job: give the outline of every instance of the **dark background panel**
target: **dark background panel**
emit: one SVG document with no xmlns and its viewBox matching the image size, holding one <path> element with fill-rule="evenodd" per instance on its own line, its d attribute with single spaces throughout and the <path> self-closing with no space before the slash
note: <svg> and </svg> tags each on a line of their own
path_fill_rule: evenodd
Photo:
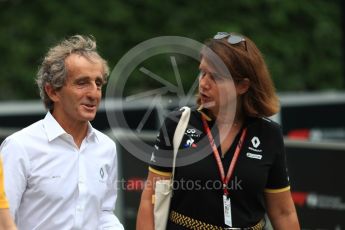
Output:
<svg viewBox="0 0 345 230">
<path fill-rule="evenodd" d="M 343 103 L 331 104 L 320 104 L 310 105 L 306 104 L 301 106 L 302 105 L 290 106 L 283 106 L 280 113 L 281 115 L 281 122 L 283 129 L 284 135 L 287 135 L 289 131 L 297 129 L 328 128 L 338 128 L 340 127 L 345 128 L 345 100 Z"/>
<path fill-rule="evenodd" d="M 345 188 L 344 184 L 345 178 L 345 170 L 344 166 L 345 158 L 345 146 L 341 149 L 336 149 L 331 144 L 327 147 L 320 148 L 316 143 L 314 147 L 309 142 L 303 147 L 295 147 L 287 145 L 287 156 L 289 172 L 291 183 L 292 192 L 298 214 L 302 228 L 307 229 L 345 229 Z"/>
</svg>

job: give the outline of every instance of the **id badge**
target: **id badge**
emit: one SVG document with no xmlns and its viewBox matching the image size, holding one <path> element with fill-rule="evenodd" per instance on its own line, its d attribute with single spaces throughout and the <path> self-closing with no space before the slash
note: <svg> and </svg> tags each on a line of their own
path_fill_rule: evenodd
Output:
<svg viewBox="0 0 345 230">
<path fill-rule="evenodd" d="M 225 195 L 223 195 L 223 200 L 224 214 L 224 218 L 225 224 L 229 226 L 230 227 L 232 227 L 232 220 L 231 207 L 231 203 L 230 198 Z"/>
</svg>

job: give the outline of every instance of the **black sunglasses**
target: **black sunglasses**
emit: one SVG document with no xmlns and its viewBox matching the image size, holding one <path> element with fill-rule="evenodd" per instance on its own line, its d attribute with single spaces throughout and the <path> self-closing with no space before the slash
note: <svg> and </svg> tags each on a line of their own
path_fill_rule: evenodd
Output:
<svg viewBox="0 0 345 230">
<path fill-rule="evenodd" d="M 218 32 L 213 38 L 213 39 L 218 40 L 228 37 L 227 42 L 232 45 L 238 44 L 242 42 L 244 42 L 245 48 L 246 52 L 247 51 L 247 47 L 245 38 L 243 36 L 231 33 L 223 32 Z"/>
</svg>

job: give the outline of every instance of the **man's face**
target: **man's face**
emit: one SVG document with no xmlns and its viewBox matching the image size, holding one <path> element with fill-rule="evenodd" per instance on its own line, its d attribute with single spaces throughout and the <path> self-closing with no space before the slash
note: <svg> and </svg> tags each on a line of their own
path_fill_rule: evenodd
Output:
<svg viewBox="0 0 345 230">
<path fill-rule="evenodd" d="M 84 57 L 77 54 L 72 54 L 65 59 L 65 63 L 68 70 L 66 81 L 64 86 L 60 90 L 56 91 L 54 99 L 54 108 L 53 115 L 58 121 L 67 122 L 79 122 L 83 123 L 94 119 L 100 102 L 102 93 L 101 89 L 104 82 L 103 77 L 103 68 L 102 63 L 98 60 L 92 59 L 92 61 Z"/>
</svg>

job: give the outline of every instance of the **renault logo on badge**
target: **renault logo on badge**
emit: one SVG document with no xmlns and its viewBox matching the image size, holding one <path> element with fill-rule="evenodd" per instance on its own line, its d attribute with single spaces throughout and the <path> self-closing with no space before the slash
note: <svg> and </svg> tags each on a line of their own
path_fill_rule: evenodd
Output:
<svg viewBox="0 0 345 230">
<path fill-rule="evenodd" d="M 260 141 L 258 137 L 254 136 L 251 141 L 254 148 L 256 148 L 260 145 Z"/>
</svg>

